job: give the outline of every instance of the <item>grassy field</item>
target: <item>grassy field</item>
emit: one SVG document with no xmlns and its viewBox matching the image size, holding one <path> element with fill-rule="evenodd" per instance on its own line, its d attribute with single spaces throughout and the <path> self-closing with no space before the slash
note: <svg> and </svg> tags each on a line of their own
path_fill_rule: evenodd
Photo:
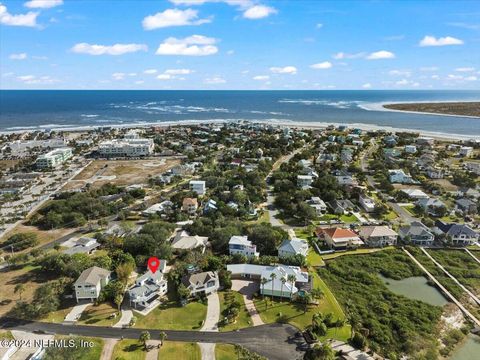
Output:
<svg viewBox="0 0 480 360">
<path fill-rule="evenodd" d="M 93 186 L 98 187 L 108 182 L 120 185 L 129 185 L 147 182 L 149 176 L 157 175 L 165 172 L 181 162 L 177 159 L 169 160 L 146 160 L 95 160 L 71 181 L 65 187 L 65 189 L 73 189 L 83 186 L 87 180 L 93 181 Z M 95 176 L 99 176 L 99 178 L 92 178 Z"/>
<path fill-rule="evenodd" d="M 338 257 L 347 255 L 364 254 L 368 254 L 376 252 L 391 249 L 394 247 L 385 247 L 383 248 L 362 248 L 354 250 L 338 252 L 327 254 L 321 256 L 323 260 L 330 260 Z"/>
<path fill-rule="evenodd" d="M 0 339 L 4 339 L 13 340 L 14 338 L 11 332 L 9 331 L 0 331 Z"/>
<path fill-rule="evenodd" d="M 325 263 L 324 262 L 321 255 L 317 253 L 314 249 L 310 249 L 310 250 L 307 256 L 307 261 L 310 266 L 314 266 L 315 267 L 320 266 L 324 266 Z"/>
<path fill-rule="evenodd" d="M 195 343 L 176 342 L 170 341 L 165 341 L 159 352 L 159 359 L 163 360 L 163 359 L 192 360 L 201 360 L 201 354 L 199 346 Z"/>
<path fill-rule="evenodd" d="M 112 359 L 136 360 L 142 360 L 146 358 L 146 353 L 143 348 L 143 344 L 138 340 L 126 339 L 128 340 L 121 340 L 116 344 L 113 352 Z"/>
<path fill-rule="evenodd" d="M 323 314 L 332 313 L 335 319 L 346 319 L 343 311 L 328 287 L 315 272 L 311 272 L 314 279 L 314 287 L 321 289 L 324 294 L 322 298 L 318 300 L 318 305 L 308 305 L 306 313 L 303 304 L 294 302 L 290 303 L 288 299 L 281 300 L 277 298 L 271 301 L 270 297 L 265 296 L 265 302 L 261 296 L 254 300 L 256 308 L 264 322 L 269 323 L 277 322 L 280 315 L 286 318 L 287 322 L 300 329 L 304 329 L 311 324 L 312 316 L 316 313 L 320 312 Z M 337 329 L 333 328 L 329 329 L 325 338 L 334 338 L 345 341 L 350 338 L 351 332 L 349 325 Z"/>
<path fill-rule="evenodd" d="M 117 313 L 117 308 L 113 306 L 109 303 L 100 303 L 102 304 L 89 306 L 82 314 L 78 322 L 80 324 L 84 325 L 107 326 L 111 326 L 115 324 L 119 319 L 119 315 L 115 318 L 110 318 L 111 315 Z"/>
<path fill-rule="evenodd" d="M 216 344 L 215 349 L 215 359 L 218 360 L 237 360 L 238 358 L 237 354 L 235 353 L 235 349 L 234 345 L 228 344 Z"/>
<path fill-rule="evenodd" d="M 29 226 L 20 224 L 14 228 L 6 234 L 0 238 L 0 243 L 7 240 L 11 236 L 15 234 L 28 233 L 33 233 L 37 235 L 38 243 L 37 247 L 51 242 L 61 237 L 74 232 L 77 229 L 71 228 L 66 228 L 50 230 L 41 230 L 33 226 Z M 18 253 L 30 252 L 32 248 L 29 248 L 19 252 Z"/>
<path fill-rule="evenodd" d="M 142 316 L 137 314 L 138 320 L 135 327 L 140 328 L 146 328 L 172 330 L 199 330 L 206 316 L 207 306 L 199 302 L 190 302 L 184 307 L 179 306 L 177 302 L 170 300 L 169 302 L 163 303 L 146 316 Z"/>
<path fill-rule="evenodd" d="M 240 311 L 235 323 L 227 325 L 219 329 L 221 331 L 231 331 L 251 326 L 251 319 L 247 309 L 246 308 L 244 303 L 243 296 L 239 293 L 235 291 L 231 291 L 234 295 L 236 301 L 238 301 L 241 305 Z M 226 293 L 222 291 L 218 293 L 220 301 L 220 319 L 222 319 L 224 310 L 226 309 L 225 296 Z"/>
<path fill-rule="evenodd" d="M 63 322 L 66 316 L 72 309 L 76 304 L 76 301 L 72 299 L 67 299 L 63 301 L 64 302 L 60 305 L 60 309 L 56 311 L 50 312 L 47 316 L 41 320 L 47 322 L 59 323 Z"/>
<path fill-rule="evenodd" d="M 25 290 L 22 294 L 22 300 L 30 302 L 36 289 L 48 281 L 58 278 L 54 275 L 50 275 L 46 274 L 36 267 L 32 267 L 30 264 L 22 268 L 13 270 L 8 268 L 0 270 L 0 286 L 1 290 L 0 295 L 0 316 L 5 314 L 12 309 L 15 304 L 20 298 L 19 294 L 14 293 L 15 286 L 20 283 L 25 285 Z"/>
<path fill-rule="evenodd" d="M 64 339 L 68 342 L 73 339 L 76 346 L 71 348 L 67 347 L 47 347 L 45 358 L 56 359 L 71 359 L 94 360 L 100 360 L 104 344 L 103 340 L 99 338 L 89 337 L 65 336 L 58 336 L 58 335 L 54 337 L 59 340 Z M 92 342 L 94 346 L 90 347 L 80 346 L 80 341 L 87 342 Z"/>
</svg>

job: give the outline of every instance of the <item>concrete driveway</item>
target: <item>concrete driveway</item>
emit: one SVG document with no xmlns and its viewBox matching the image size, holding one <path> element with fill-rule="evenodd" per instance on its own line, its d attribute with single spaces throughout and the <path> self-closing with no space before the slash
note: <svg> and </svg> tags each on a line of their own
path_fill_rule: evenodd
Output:
<svg viewBox="0 0 480 360">
<path fill-rule="evenodd" d="M 71 311 L 67 314 L 64 320 L 64 322 L 75 322 L 78 320 L 85 309 L 93 303 L 90 302 L 86 302 L 88 303 L 81 303 L 73 307 Z"/>
<path fill-rule="evenodd" d="M 203 326 L 201 331 L 218 332 L 218 324 L 220 317 L 220 303 L 218 293 L 215 292 L 208 295 L 207 297 L 208 301 L 208 305 L 206 318 Z M 215 343 L 206 343 L 198 342 L 201 352 L 202 360 L 215 360 Z"/>
<path fill-rule="evenodd" d="M 239 292 L 243 297 L 245 305 L 250 316 L 251 317 L 253 326 L 258 326 L 264 324 L 254 304 L 253 299 L 253 294 L 259 291 L 260 286 L 258 282 L 253 281 L 249 280 L 241 280 L 233 279 L 232 282 L 232 290 Z"/>
</svg>

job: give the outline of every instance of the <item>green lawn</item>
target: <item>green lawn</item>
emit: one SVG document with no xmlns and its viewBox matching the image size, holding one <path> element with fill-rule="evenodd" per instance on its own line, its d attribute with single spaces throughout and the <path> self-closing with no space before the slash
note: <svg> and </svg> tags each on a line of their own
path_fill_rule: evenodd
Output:
<svg viewBox="0 0 480 360">
<path fill-rule="evenodd" d="M 290 303 L 288 299 L 279 300 L 275 298 L 272 303 L 269 296 L 264 302 L 262 296 L 254 300 L 255 305 L 262 319 L 266 323 L 272 323 L 277 321 L 280 315 L 283 315 L 288 323 L 300 329 L 304 329 L 311 324 L 312 317 L 315 313 L 320 312 L 324 314 L 331 313 L 335 319 L 346 319 L 343 311 L 328 287 L 320 278 L 316 272 L 312 272 L 314 287 L 321 289 L 324 295 L 319 301 L 318 305 L 311 305 L 307 307 L 307 311 L 304 313 L 304 305 L 299 303 Z M 351 331 L 349 325 L 337 329 L 333 328 L 329 329 L 325 338 L 334 338 L 345 341 L 350 338 Z M 267 308 L 265 305 L 265 301 L 267 302 Z"/>
<path fill-rule="evenodd" d="M 111 326 L 115 324 L 120 319 L 118 314 L 116 318 L 109 318 L 113 314 L 117 313 L 117 308 L 113 306 L 109 303 L 103 303 L 98 305 L 93 305 L 87 308 L 82 314 L 78 322 L 79 324 L 86 325 L 107 326 Z"/>
<path fill-rule="evenodd" d="M 206 316 L 207 306 L 199 302 L 189 302 L 186 306 L 182 307 L 175 301 L 170 300 L 160 305 L 146 316 L 134 315 L 138 317 L 135 327 L 140 328 L 146 328 L 170 330 L 199 330 Z"/>
<path fill-rule="evenodd" d="M 168 359 L 189 360 L 201 360 L 201 354 L 199 346 L 195 343 L 176 342 L 170 341 L 165 341 L 159 353 L 158 359 L 164 360 Z"/>
<path fill-rule="evenodd" d="M 392 210 L 391 210 L 386 214 L 382 217 L 382 219 L 387 221 L 396 219 L 398 217 L 396 213 Z"/>
<path fill-rule="evenodd" d="M 46 317 L 41 320 L 47 322 L 59 323 L 63 322 L 66 316 L 72 309 L 76 304 L 75 300 L 71 299 L 65 299 L 61 304 L 59 309 L 55 311 L 51 312 L 50 311 Z"/>
<path fill-rule="evenodd" d="M 358 218 L 354 215 L 353 214 L 349 215 L 344 214 L 340 216 L 340 220 L 344 222 L 345 223 L 349 223 L 358 222 Z"/>
<path fill-rule="evenodd" d="M 312 235 L 313 234 L 314 226 L 310 226 L 302 228 L 297 228 L 294 230 L 297 237 L 300 238 L 308 240 Z"/>
<path fill-rule="evenodd" d="M 318 218 L 319 221 L 323 221 L 338 220 L 342 221 L 345 223 L 349 223 L 358 222 L 358 220 L 356 216 L 352 214 L 350 215 L 344 214 L 340 215 L 334 214 L 326 214 Z"/>
<path fill-rule="evenodd" d="M 4 339 L 13 340 L 14 338 L 11 332 L 9 331 L 0 331 L 0 339 Z"/>
<path fill-rule="evenodd" d="M 111 359 L 137 360 L 142 360 L 146 358 L 146 353 L 143 348 L 143 344 L 138 340 L 126 339 L 127 340 L 122 340 L 118 342 L 115 346 L 113 354 Z"/>
<path fill-rule="evenodd" d="M 341 256 L 348 255 L 363 254 L 367 254 L 379 251 L 390 249 L 394 248 L 392 247 L 385 247 L 383 248 L 361 248 L 354 250 L 338 252 L 327 254 L 321 256 L 323 260 L 328 260 L 336 258 Z"/>
<path fill-rule="evenodd" d="M 243 296 L 239 293 L 235 291 L 231 291 L 234 295 L 236 301 L 238 301 L 241 305 L 240 311 L 235 323 L 229 324 L 225 326 L 220 328 L 220 331 L 231 331 L 243 328 L 249 327 L 252 325 L 250 316 L 245 306 Z M 220 321 L 223 317 L 223 313 L 226 308 L 225 297 L 226 293 L 222 291 L 218 293 L 220 301 L 220 310 L 221 314 L 220 317 Z"/>
<path fill-rule="evenodd" d="M 405 205 L 407 206 L 402 206 L 405 210 L 409 212 L 412 216 L 417 216 L 416 212 L 415 211 L 415 205 Z"/>
<path fill-rule="evenodd" d="M 307 256 L 307 261 L 310 266 L 314 266 L 315 267 L 320 266 L 324 266 L 325 263 L 324 262 L 321 256 L 312 248 L 311 248 Z"/>
<path fill-rule="evenodd" d="M 235 349 L 234 345 L 228 344 L 216 344 L 215 349 L 215 359 L 218 360 L 237 360 L 238 358 L 237 354 L 235 353 Z"/>
<path fill-rule="evenodd" d="M 57 336 L 54 338 L 58 340 L 65 339 L 68 343 L 72 338 L 75 342 L 76 347 L 48 347 L 44 356 L 44 359 L 48 360 L 57 359 L 71 359 L 94 360 L 100 360 L 101 355 L 104 344 L 103 340 L 99 338 L 88 337 L 66 336 Z M 82 341 L 85 343 L 90 342 L 94 343 L 92 347 L 84 346 L 80 346 L 80 341 Z"/>
</svg>

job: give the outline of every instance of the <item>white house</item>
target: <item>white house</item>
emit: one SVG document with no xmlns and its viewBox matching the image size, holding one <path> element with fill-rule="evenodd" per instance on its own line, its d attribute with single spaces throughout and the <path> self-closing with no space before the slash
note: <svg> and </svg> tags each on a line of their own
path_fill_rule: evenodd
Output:
<svg viewBox="0 0 480 360">
<path fill-rule="evenodd" d="M 373 247 L 379 247 L 396 245 L 398 236 L 398 234 L 387 226 L 365 226 L 361 228 L 359 233 L 360 237 L 364 240 L 367 245 Z"/>
<path fill-rule="evenodd" d="M 87 299 L 93 301 L 97 299 L 103 287 L 107 285 L 110 280 L 111 272 L 108 270 L 95 266 L 93 266 L 83 271 L 79 277 L 74 283 L 75 295 L 77 302 L 80 300 Z"/>
<path fill-rule="evenodd" d="M 411 154 L 413 154 L 417 152 L 417 147 L 414 145 L 406 145 L 404 148 L 405 152 Z"/>
<path fill-rule="evenodd" d="M 217 291 L 220 285 L 219 282 L 218 272 L 208 271 L 210 272 L 205 272 L 186 275 L 182 278 L 182 282 L 190 292 L 191 296 L 199 293 L 203 293 L 206 295 Z"/>
<path fill-rule="evenodd" d="M 389 174 L 389 179 L 391 183 L 410 184 L 416 183 L 410 175 L 405 173 L 402 169 L 397 169 L 393 170 L 388 170 Z"/>
<path fill-rule="evenodd" d="M 206 192 L 206 185 L 205 181 L 199 180 L 192 180 L 189 182 L 189 186 L 190 190 L 198 194 L 199 195 L 204 195 Z"/>
<path fill-rule="evenodd" d="M 407 189 L 402 189 L 401 191 L 406 194 L 409 198 L 416 199 L 428 199 L 429 197 L 429 195 L 424 192 L 423 191 L 418 189 L 409 188 Z"/>
<path fill-rule="evenodd" d="M 473 153 L 473 147 L 463 146 L 462 146 L 459 151 L 459 155 L 463 157 L 470 157 Z"/>
<path fill-rule="evenodd" d="M 469 227 L 468 225 L 452 223 L 445 223 L 441 221 L 437 220 L 435 224 L 437 228 L 440 232 L 444 233 L 447 239 L 451 240 L 452 244 L 458 246 L 465 246 L 472 245 L 479 240 L 479 234 Z"/>
<path fill-rule="evenodd" d="M 309 175 L 297 175 L 297 186 L 302 188 L 306 188 L 310 187 L 313 182 L 313 176 Z"/>
<path fill-rule="evenodd" d="M 306 257 L 308 253 L 309 248 L 307 242 L 301 239 L 297 238 L 287 239 L 282 242 L 278 249 L 278 257 L 285 257 L 292 256 L 300 254 Z"/>
<path fill-rule="evenodd" d="M 327 211 L 327 206 L 323 200 L 319 197 L 312 197 L 308 202 L 309 206 L 315 209 L 317 215 L 319 215 L 319 216 L 323 214 Z"/>
<path fill-rule="evenodd" d="M 150 270 L 136 279 L 134 284 L 128 291 L 130 306 L 133 306 L 136 310 L 139 306 L 144 309 L 149 309 L 159 304 L 158 298 L 159 298 L 166 294 L 168 290 L 168 282 L 161 271 L 157 271 L 153 273 Z"/>
<path fill-rule="evenodd" d="M 256 250 L 256 245 L 252 244 L 252 242 L 248 240 L 248 236 L 232 236 L 229 241 L 229 251 L 230 255 L 239 254 L 246 256 L 248 258 L 255 257 L 259 257 L 259 253 Z"/>
<path fill-rule="evenodd" d="M 96 250 L 100 245 L 95 238 L 83 237 L 80 238 L 73 242 L 72 246 L 62 252 L 69 255 L 73 255 L 79 253 L 90 254 Z"/>
<path fill-rule="evenodd" d="M 406 240 L 408 238 L 411 242 L 413 244 L 420 246 L 431 246 L 436 238 L 431 231 L 422 223 L 418 221 L 415 221 L 410 224 L 405 226 L 400 227 L 399 231 L 399 235 L 402 240 Z"/>
<path fill-rule="evenodd" d="M 198 236 L 199 235 L 192 236 L 188 234 L 185 230 L 181 230 L 176 233 L 171 245 L 173 249 L 182 250 L 191 250 L 197 248 L 202 248 L 203 252 L 208 242 L 208 237 Z"/>
<path fill-rule="evenodd" d="M 159 213 L 167 213 L 171 211 L 174 203 L 168 200 L 166 200 L 160 203 L 154 204 L 141 213 L 145 216 L 153 215 Z"/>
<path fill-rule="evenodd" d="M 373 199 L 365 195 L 359 195 L 359 200 L 360 204 L 366 212 L 373 212 L 375 209 L 375 203 Z"/>
</svg>

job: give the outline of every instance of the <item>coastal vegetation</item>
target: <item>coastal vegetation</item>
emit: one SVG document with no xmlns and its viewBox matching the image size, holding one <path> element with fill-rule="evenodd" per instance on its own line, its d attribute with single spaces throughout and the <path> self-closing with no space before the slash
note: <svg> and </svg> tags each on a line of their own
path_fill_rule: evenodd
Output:
<svg viewBox="0 0 480 360">
<path fill-rule="evenodd" d="M 421 112 L 442 114 L 455 115 L 469 116 L 480 117 L 480 102 L 437 102 L 435 103 L 405 103 L 387 104 L 383 105 L 385 108 L 395 110 L 408 111 Z"/>
</svg>

